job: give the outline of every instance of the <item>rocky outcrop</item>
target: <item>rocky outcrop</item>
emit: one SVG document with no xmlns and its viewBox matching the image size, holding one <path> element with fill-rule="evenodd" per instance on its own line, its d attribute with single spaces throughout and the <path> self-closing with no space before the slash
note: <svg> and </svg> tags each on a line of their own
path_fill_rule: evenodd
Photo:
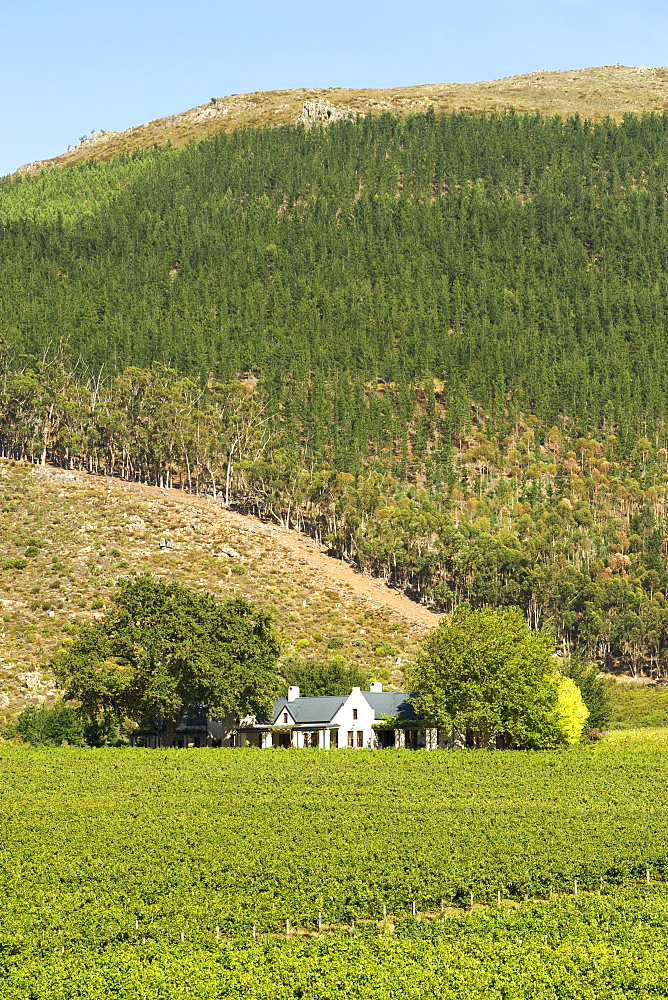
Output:
<svg viewBox="0 0 668 1000">
<path fill-rule="evenodd" d="M 351 112 L 336 107 L 326 100 L 308 100 L 303 103 L 301 114 L 297 120 L 297 124 L 304 124 L 308 125 L 345 119 L 353 117 Z"/>
</svg>

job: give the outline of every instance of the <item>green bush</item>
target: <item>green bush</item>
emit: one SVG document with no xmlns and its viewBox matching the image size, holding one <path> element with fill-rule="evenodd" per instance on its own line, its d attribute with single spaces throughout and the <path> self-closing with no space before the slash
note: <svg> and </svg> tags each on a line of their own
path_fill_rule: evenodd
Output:
<svg viewBox="0 0 668 1000">
<path fill-rule="evenodd" d="M 377 656 L 385 657 L 390 656 L 397 656 L 398 651 L 395 647 L 388 644 L 383 643 L 379 643 L 374 647 L 374 651 Z"/>
<path fill-rule="evenodd" d="M 84 741 L 82 724 L 73 708 L 59 700 L 54 706 L 42 706 L 28 705 L 19 717 L 16 727 L 16 732 L 22 737 L 24 741 L 33 745 L 59 745 L 63 743 L 75 745 L 82 745 Z"/>
<path fill-rule="evenodd" d="M 2 566 L 3 570 L 9 570 L 13 569 L 18 570 L 22 570 L 26 568 L 27 564 L 27 560 L 22 557 L 12 557 L 3 561 Z"/>
<path fill-rule="evenodd" d="M 567 665 L 562 668 L 563 675 L 573 680 L 580 690 L 584 702 L 589 712 L 587 727 L 596 730 L 606 729 L 611 720 L 613 705 L 609 683 L 608 679 L 600 675 L 597 668 L 577 655 L 573 655 Z"/>
</svg>

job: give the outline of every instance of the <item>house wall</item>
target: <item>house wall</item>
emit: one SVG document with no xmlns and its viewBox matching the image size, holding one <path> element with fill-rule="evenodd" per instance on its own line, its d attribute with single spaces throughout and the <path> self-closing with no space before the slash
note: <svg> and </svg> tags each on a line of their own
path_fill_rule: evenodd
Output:
<svg viewBox="0 0 668 1000">
<path fill-rule="evenodd" d="M 351 694 L 332 720 L 332 726 L 338 727 L 338 749 L 348 749 L 348 733 L 353 732 L 353 748 L 358 748 L 358 733 L 362 733 L 361 740 L 363 748 L 373 746 L 375 735 L 373 728 L 374 719 L 374 713 L 359 688 L 353 688 Z M 355 710 L 357 711 L 357 719 L 352 718 Z"/>
</svg>

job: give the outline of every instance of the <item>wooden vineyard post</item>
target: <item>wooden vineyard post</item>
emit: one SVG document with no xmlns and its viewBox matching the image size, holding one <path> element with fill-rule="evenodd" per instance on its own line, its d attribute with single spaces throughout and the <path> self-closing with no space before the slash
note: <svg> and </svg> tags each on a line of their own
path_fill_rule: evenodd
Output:
<svg viewBox="0 0 668 1000">
<path fill-rule="evenodd" d="M 256 940 L 257 936 L 257 931 L 256 924 L 252 924 L 252 934 L 253 940 Z"/>
<path fill-rule="evenodd" d="M 414 919 L 416 916 L 416 903 L 414 900 L 412 903 L 412 915 Z"/>
<path fill-rule="evenodd" d="M 387 904 L 383 904 L 382 911 L 383 909 L 383 920 L 384 922 L 387 918 Z"/>
<path fill-rule="evenodd" d="M 288 919 L 286 919 L 285 924 L 285 933 L 286 937 L 290 937 L 290 923 Z"/>
<path fill-rule="evenodd" d="M 180 941 L 183 942 L 185 941 L 185 934 L 182 930 L 180 933 Z"/>
<path fill-rule="evenodd" d="M 444 898 L 441 898 L 440 904 L 441 908 L 441 914 L 444 914 L 445 908 L 445 902 Z"/>
<path fill-rule="evenodd" d="M 318 913 L 317 918 L 317 922 L 318 932 L 321 933 L 322 931 L 322 914 L 319 910 Z"/>
<path fill-rule="evenodd" d="M 220 938 L 220 928 L 217 924 L 215 931 L 215 936 L 218 941 Z"/>
<path fill-rule="evenodd" d="M 471 890 L 470 895 L 470 903 L 471 909 L 473 906 L 474 898 L 474 894 Z"/>
<path fill-rule="evenodd" d="M 601 875 L 600 880 L 600 885 L 599 892 L 602 893 L 603 891 L 603 878 Z"/>
<path fill-rule="evenodd" d="M 649 870 L 646 870 L 646 884 L 650 884 L 651 879 Z"/>
<path fill-rule="evenodd" d="M 497 906 L 501 907 L 501 892 L 499 889 L 497 892 Z"/>
<path fill-rule="evenodd" d="M 577 880 L 574 880 L 574 895 L 578 896 L 578 884 Z"/>
</svg>

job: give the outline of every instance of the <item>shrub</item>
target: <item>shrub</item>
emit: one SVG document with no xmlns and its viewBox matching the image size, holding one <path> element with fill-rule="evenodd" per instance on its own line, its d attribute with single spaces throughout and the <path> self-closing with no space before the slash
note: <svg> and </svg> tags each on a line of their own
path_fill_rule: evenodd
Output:
<svg viewBox="0 0 668 1000">
<path fill-rule="evenodd" d="M 83 745 L 83 730 L 82 725 L 74 709 L 60 700 L 55 705 L 51 706 L 42 705 L 38 707 L 33 705 L 26 707 L 19 717 L 16 728 L 17 734 L 21 736 L 25 742 L 35 745 L 58 745 L 65 743 L 76 745 Z"/>
<path fill-rule="evenodd" d="M 26 568 L 27 564 L 27 560 L 22 557 L 13 557 L 5 560 L 2 564 L 3 570 L 9 570 L 13 569 L 18 570 L 22 570 Z"/>
<path fill-rule="evenodd" d="M 380 643 L 374 647 L 374 651 L 377 656 L 385 657 L 390 656 L 396 656 L 398 652 L 396 648 L 388 644 Z"/>
<path fill-rule="evenodd" d="M 609 725 L 612 713 L 612 701 L 608 679 L 600 675 L 597 668 L 584 660 L 575 653 L 562 668 L 563 675 L 572 679 L 580 690 L 584 702 L 589 712 L 587 724 L 591 730 L 603 730 Z"/>
</svg>

